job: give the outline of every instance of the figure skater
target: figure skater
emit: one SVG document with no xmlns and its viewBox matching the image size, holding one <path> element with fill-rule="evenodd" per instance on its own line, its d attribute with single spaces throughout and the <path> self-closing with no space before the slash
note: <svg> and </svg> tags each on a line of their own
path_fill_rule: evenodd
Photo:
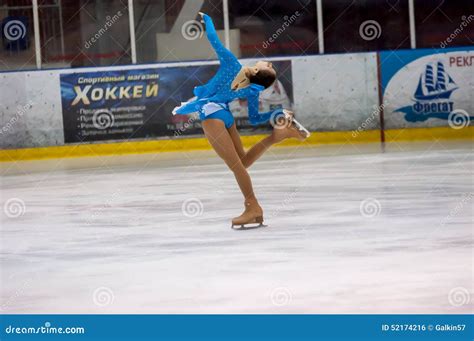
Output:
<svg viewBox="0 0 474 341">
<path fill-rule="evenodd" d="M 253 126 L 267 122 L 275 116 L 275 111 L 260 113 L 258 97 L 260 92 L 272 85 L 276 78 L 276 72 L 271 63 L 266 61 L 259 61 L 252 67 L 243 67 L 232 53 L 222 45 L 218 37 L 212 19 L 206 14 L 200 13 L 206 28 L 206 34 L 220 61 L 220 67 L 215 76 L 205 85 L 196 86 L 193 91 L 196 98 L 177 107 L 173 110 L 173 114 L 187 114 L 199 112 L 204 133 L 215 151 L 224 161 L 233 173 L 244 197 L 244 212 L 232 220 L 232 228 L 238 227 L 244 229 L 263 226 L 263 211 L 255 195 L 250 177 L 246 168 L 250 167 L 269 147 L 288 138 L 296 138 L 302 141 L 309 136 L 309 132 L 296 122 L 291 111 L 284 110 L 285 123 L 274 127 L 272 134 L 266 137 L 256 144 L 248 151 L 244 150 L 233 116 L 229 109 L 229 103 L 235 99 L 247 99 L 249 120 Z"/>
</svg>

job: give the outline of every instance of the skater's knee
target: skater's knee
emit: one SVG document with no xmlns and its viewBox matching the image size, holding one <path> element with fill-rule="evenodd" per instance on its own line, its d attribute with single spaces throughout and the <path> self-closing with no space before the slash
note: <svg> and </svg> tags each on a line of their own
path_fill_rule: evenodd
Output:
<svg viewBox="0 0 474 341">
<path fill-rule="evenodd" d="M 248 158 L 245 157 L 247 156 L 243 156 L 241 159 L 242 164 L 245 169 L 249 168 L 251 164 L 251 163 Z"/>
<path fill-rule="evenodd" d="M 238 173 L 245 169 L 246 168 L 244 164 L 240 158 L 239 159 L 230 161 L 228 162 L 227 163 L 228 166 L 233 173 Z"/>
</svg>

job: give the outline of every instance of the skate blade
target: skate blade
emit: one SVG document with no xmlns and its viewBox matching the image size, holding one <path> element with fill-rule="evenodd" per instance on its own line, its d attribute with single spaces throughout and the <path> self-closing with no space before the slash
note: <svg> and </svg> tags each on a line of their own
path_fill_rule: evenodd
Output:
<svg viewBox="0 0 474 341">
<path fill-rule="evenodd" d="M 238 230 L 248 230 L 260 228 L 264 227 L 268 227 L 269 226 L 262 223 L 253 223 L 251 224 L 236 225 L 232 224 L 231 227 L 232 229 L 237 231 Z"/>
<path fill-rule="evenodd" d="M 307 138 L 311 135 L 309 131 L 295 119 L 293 119 L 294 124 L 295 122 L 296 127 L 299 131 L 304 133 L 305 134 L 305 138 Z"/>
</svg>

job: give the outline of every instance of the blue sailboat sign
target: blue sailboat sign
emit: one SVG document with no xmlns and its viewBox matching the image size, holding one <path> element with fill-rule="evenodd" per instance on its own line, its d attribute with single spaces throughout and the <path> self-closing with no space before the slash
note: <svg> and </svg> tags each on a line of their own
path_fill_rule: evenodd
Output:
<svg viewBox="0 0 474 341">
<path fill-rule="evenodd" d="M 453 79 L 445 70 L 444 64 L 440 61 L 433 63 L 428 63 L 420 76 L 416 90 L 413 97 L 414 104 L 394 110 L 405 113 L 405 119 L 410 122 L 426 121 L 429 118 L 448 119 L 449 115 L 454 109 L 454 103 L 450 99 L 451 95 L 458 87 Z"/>
<path fill-rule="evenodd" d="M 449 98 L 452 92 L 458 88 L 455 83 L 453 79 L 446 73 L 444 66 L 442 62 L 437 62 L 436 67 L 436 78 L 433 65 L 428 64 L 425 69 L 425 73 L 420 76 L 419 82 L 414 96 L 416 100 L 450 99 Z"/>
</svg>

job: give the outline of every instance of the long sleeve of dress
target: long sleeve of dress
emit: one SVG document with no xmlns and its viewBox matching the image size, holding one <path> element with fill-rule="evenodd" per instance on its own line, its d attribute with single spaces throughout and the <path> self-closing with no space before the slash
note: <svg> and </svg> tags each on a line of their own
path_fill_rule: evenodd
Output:
<svg viewBox="0 0 474 341">
<path fill-rule="evenodd" d="M 223 89 L 230 86 L 235 77 L 242 67 L 242 66 L 236 57 L 232 53 L 232 52 L 225 48 L 219 39 L 212 20 L 206 13 L 203 17 L 206 27 L 206 35 L 211 45 L 216 53 L 221 65 L 215 76 L 205 85 L 195 87 L 194 92 L 195 95 L 201 98 L 211 96 Z"/>
<path fill-rule="evenodd" d="M 248 103 L 248 112 L 249 120 L 252 125 L 257 125 L 268 122 L 270 118 L 274 111 L 264 112 L 259 112 L 259 93 L 264 90 L 264 87 L 256 84 L 250 84 L 250 85 L 242 89 L 232 91 L 230 97 L 229 94 L 223 95 L 217 95 L 210 98 L 214 101 L 218 102 L 223 101 L 227 101 L 238 98 L 241 99 L 247 99 Z"/>
<path fill-rule="evenodd" d="M 231 51 L 224 47 L 217 34 L 215 27 L 211 18 L 206 14 L 204 14 L 203 17 L 206 27 L 206 34 L 209 41 L 211 45 L 215 51 L 222 65 L 227 66 L 233 66 L 237 65 L 241 68 L 241 65 Z"/>
<path fill-rule="evenodd" d="M 194 88 L 194 93 L 198 98 L 189 102 L 183 103 L 178 107 L 173 110 L 173 114 L 187 114 L 193 112 L 199 112 L 206 103 L 228 103 L 237 98 L 248 99 L 248 104 L 249 120 L 252 125 L 257 125 L 267 122 L 273 112 L 258 113 L 259 103 L 259 94 L 265 87 L 255 84 L 250 84 L 248 87 L 235 91 L 231 89 L 232 82 L 240 71 L 242 66 L 234 55 L 221 44 L 211 18 L 207 15 L 202 15 L 206 26 L 206 34 L 209 41 L 216 53 L 221 64 L 219 69 L 215 76 L 206 84 Z"/>
<path fill-rule="evenodd" d="M 248 112 L 249 120 L 252 125 L 257 125 L 265 123 L 267 123 L 270 119 L 274 111 L 264 112 L 259 112 L 259 97 L 258 93 L 248 97 Z"/>
</svg>

